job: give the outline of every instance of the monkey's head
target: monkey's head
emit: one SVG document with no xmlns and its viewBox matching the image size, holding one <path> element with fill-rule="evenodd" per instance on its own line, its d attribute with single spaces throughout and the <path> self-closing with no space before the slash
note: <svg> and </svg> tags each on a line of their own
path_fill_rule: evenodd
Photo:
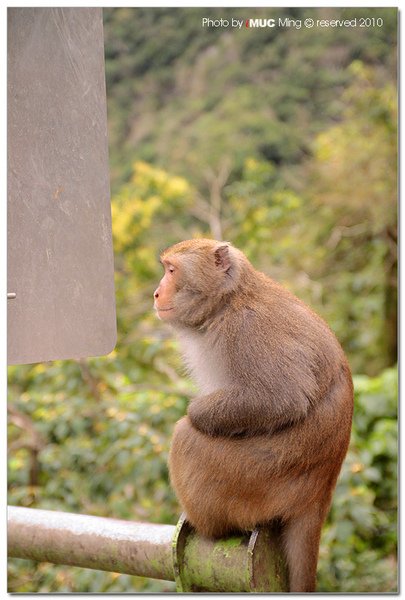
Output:
<svg viewBox="0 0 405 600">
<path fill-rule="evenodd" d="M 165 271 L 157 289 L 154 293 L 154 306 L 159 318 L 175 325 L 190 327 L 202 327 L 213 312 L 217 312 L 221 304 L 226 302 L 227 296 L 236 290 L 239 285 L 243 271 L 252 267 L 244 255 L 230 244 L 207 239 L 197 239 L 181 242 L 169 248 L 162 253 L 160 259 Z"/>
</svg>

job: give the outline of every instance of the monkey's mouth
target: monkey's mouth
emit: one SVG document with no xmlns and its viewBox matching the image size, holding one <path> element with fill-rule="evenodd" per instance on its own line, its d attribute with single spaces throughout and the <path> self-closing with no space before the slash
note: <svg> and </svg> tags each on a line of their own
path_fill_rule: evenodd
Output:
<svg viewBox="0 0 405 600">
<path fill-rule="evenodd" d="M 156 307 L 154 308 L 159 312 L 167 312 L 173 310 L 173 307 L 164 308 Z"/>
</svg>

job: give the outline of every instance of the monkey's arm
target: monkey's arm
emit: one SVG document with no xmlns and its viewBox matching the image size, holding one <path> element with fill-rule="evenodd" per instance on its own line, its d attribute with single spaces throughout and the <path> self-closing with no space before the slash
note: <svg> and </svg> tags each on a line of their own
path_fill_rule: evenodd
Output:
<svg viewBox="0 0 405 600">
<path fill-rule="evenodd" d="M 265 394 L 259 394 L 255 389 L 245 390 L 236 388 L 220 389 L 210 394 L 195 398 L 190 404 L 188 410 L 188 415 L 194 427 L 204 433 L 214 436 L 221 436 L 254 435 L 260 433 L 272 432 L 300 421 L 306 417 L 309 409 L 310 403 L 298 397 L 295 401 L 284 398 L 272 398 L 271 393 Z"/>
</svg>

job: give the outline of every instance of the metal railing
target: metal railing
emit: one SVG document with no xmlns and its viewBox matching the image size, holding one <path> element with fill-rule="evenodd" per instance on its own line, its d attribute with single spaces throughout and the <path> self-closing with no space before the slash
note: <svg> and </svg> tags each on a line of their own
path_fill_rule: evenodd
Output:
<svg viewBox="0 0 405 600">
<path fill-rule="evenodd" d="M 234 536 L 218 540 L 211 540 L 198 535 L 182 516 L 176 526 L 135 522 L 54 511 L 17 507 L 8 507 L 8 556 L 58 564 L 70 565 L 166 580 L 175 581 L 179 592 L 207 591 L 212 592 L 287 592 L 287 572 L 280 548 L 280 531 L 275 527 L 257 529 L 250 534 Z"/>
</svg>

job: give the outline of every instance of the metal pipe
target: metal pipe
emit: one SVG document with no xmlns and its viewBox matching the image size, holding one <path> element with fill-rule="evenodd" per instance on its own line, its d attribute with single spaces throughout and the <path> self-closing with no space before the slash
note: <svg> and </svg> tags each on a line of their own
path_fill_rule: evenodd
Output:
<svg viewBox="0 0 405 600">
<path fill-rule="evenodd" d="M 24 558 L 40 561 L 76 566 L 174 581 L 172 557 L 172 541 L 176 527 L 170 525 L 150 524 L 61 512 L 10 506 L 8 510 L 8 556 L 18 558 Z"/>
<path fill-rule="evenodd" d="M 177 526 L 143 523 L 76 514 L 18 507 L 8 507 L 8 556 L 89 568 L 172 581 L 176 581 L 178 592 L 278 592 L 287 591 L 287 572 L 281 552 L 280 529 L 275 526 L 258 528 L 252 532 L 215 540 L 199 536 L 182 515 Z"/>
</svg>

